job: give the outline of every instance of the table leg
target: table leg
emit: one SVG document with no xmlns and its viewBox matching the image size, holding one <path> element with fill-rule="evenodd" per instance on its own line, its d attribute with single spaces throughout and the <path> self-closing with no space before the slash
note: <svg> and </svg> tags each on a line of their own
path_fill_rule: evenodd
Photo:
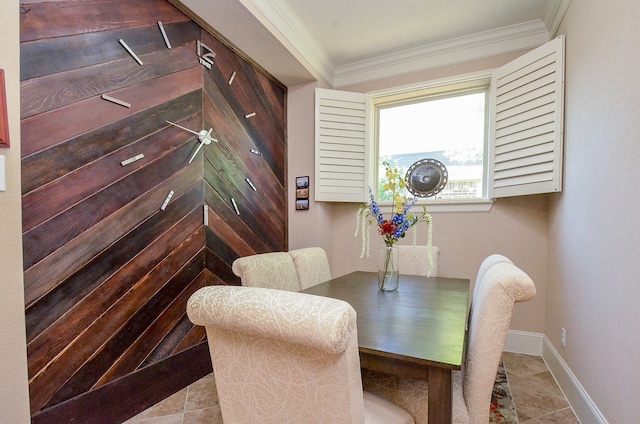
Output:
<svg viewBox="0 0 640 424">
<path fill-rule="evenodd" d="M 429 395 L 428 398 L 428 423 L 435 423 L 452 424 L 452 373 L 450 369 L 446 369 L 435 367 L 429 367 L 428 374 Z"/>
</svg>

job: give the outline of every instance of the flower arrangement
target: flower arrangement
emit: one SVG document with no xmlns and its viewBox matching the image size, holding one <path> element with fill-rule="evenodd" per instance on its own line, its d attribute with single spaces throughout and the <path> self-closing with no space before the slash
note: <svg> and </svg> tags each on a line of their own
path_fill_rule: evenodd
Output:
<svg viewBox="0 0 640 424">
<path fill-rule="evenodd" d="M 392 167 L 389 162 L 383 161 L 387 181 L 383 186 L 384 193 L 393 200 L 392 214 L 389 219 L 385 218 L 370 188 L 370 202 L 359 207 L 357 218 L 355 236 L 362 230 L 361 234 L 362 240 L 361 259 L 365 256 L 369 257 L 370 247 L 370 231 L 366 231 L 367 222 L 370 227 L 375 220 L 378 226 L 378 233 L 383 236 L 384 243 L 388 247 L 392 247 L 399 239 L 404 238 L 408 229 L 413 228 L 413 245 L 417 243 L 417 223 L 426 222 L 428 227 L 428 251 L 429 269 L 433 268 L 433 259 L 431 253 L 433 224 L 431 215 L 426 212 L 426 208 L 424 205 L 422 212 L 418 214 L 410 213 L 411 208 L 415 205 L 417 198 L 406 198 L 406 182 L 397 168 Z"/>
</svg>

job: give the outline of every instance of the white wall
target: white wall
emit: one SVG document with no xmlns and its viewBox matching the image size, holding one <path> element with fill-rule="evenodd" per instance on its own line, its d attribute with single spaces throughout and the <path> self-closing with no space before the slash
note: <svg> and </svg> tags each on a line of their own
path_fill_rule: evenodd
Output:
<svg viewBox="0 0 640 424">
<path fill-rule="evenodd" d="M 19 52 L 19 1 L 2 1 L 0 5 L 0 38 L 2 45 L 0 49 L 0 68 L 5 70 L 11 148 L 0 148 L 0 156 L 5 156 L 6 168 L 6 192 L 0 192 L 0 337 L 2 344 L 0 351 L 0 409 L 3 422 L 20 424 L 30 422 L 27 376 L 26 345 L 22 264 L 20 154 L 20 119 Z"/>
<path fill-rule="evenodd" d="M 547 317 L 545 333 L 607 420 L 612 423 L 640 423 L 640 362 L 637 357 L 640 350 L 640 226 L 639 222 L 640 198 L 634 190 L 640 186 L 640 50 L 640 1 L 626 0 L 604 3 L 597 0 L 572 1 L 559 32 L 566 34 L 565 189 L 551 204 L 549 242 L 549 283 L 547 289 Z M 560 337 L 562 326 L 567 330 L 567 347 L 561 348 Z"/>
</svg>

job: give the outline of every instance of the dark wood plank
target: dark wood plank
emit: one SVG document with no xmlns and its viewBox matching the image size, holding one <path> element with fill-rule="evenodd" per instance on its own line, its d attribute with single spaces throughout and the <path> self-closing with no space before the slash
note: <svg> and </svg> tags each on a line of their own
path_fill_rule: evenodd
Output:
<svg viewBox="0 0 640 424">
<path fill-rule="evenodd" d="M 36 189 L 72 171 L 102 158 L 106 155 L 113 152 L 166 126 L 166 120 L 175 121 L 194 114 L 201 109 L 201 94 L 198 90 L 174 100 L 135 114 L 72 139 L 64 143 L 30 156 L 22 160 L 23 177 L 22 182 L 22 190 L 24 194 Z"/>
<path fill-rule="evenodd" d="M 144 360 L 140 367 L 141 368 L 151 365 L 168 357 L 174 352 L 177 347 L 185 338 L 194 327 L 187 315 L 183 314 L 177 323 L 169 330 L 165 336 Z M 206 285 L 206 278 L 203 270 L 197 278 L 199 280 L 198 287 L 200 288 Z M 182 307 L 184 313 L 184 303 Z"/>
<path fill-rule="evenodd" d="M 281 241 L 275 246 L 265 240 L 255 229 L 250 227 L 241 217 L 237 215 L 233 209 L 228 207 L 225 199 L 221 198 L 218 193 L 214 191 L 210 185 L 205 184 L 204 188 L 205 192 L 205 202 L 211 206 L 209 210 L 209 227 L 223 238 L 229 237 L 234 239 L 230 244 L 235 252 L 240 256 L 245 256 L 257 251 L 262 252 L 277 250 L 283 250 L 284 241 Z"/>
<path fill-rule="evenodd" d="M 230 66 L 235 67 L 240 79 L 246 78 L 244 69 L 249 67 L 246 62 L 239 60 L 222 48 L 221 44 L 210 36 L 204 35 L 205 40 L 212 44 L 208 47 L 220 52 L 217 57 L 216 68 L 205 72 L 205 90 L 208 90 L 206 82 L 208 77 L 224 96 L 248 134 L 256 145 L 257 149 L 262 152 L 265 160 L 272 169 L 275 176 L 283 176 L 285 151 L 284 150 L 284 128 L 283 123 L 277 123 L 273 120 L 260 99 L 265 93 L 255 91 L 260 86 L 254 87 L 249 83 L 228 84 L 228 77 L 229 69 L 220 73 L 220 68 L 225 66 L 225 61 L 236 62 Z M 249 114 L 256 114 L 249 118 L 245 116 Z M 253 72 L 253 68 L 246 71 Z M 284 185 L 284 180 L 279 181 Z"/>
<path fill-rule="evenodd" d="M 145 259 L 151 259 L 161 247 L 154 244 L 157 239 L 162 240 L 167 227 L 171 227 L 171 221 L 177 219 L 170 214 L 179 214 L 191 208 L 189 196 L 185 196 L 182 202 L 176 202 L 174 210 L 149 220 L 142 225 L 69 278 L 57 284 L 56 288 L 26 311 L 28 337 L 30 341 L 27 345 L 30 375 L 35 375 L 78 336 L 87 330 L 96 318 L 102 316 L 110 306 L 107 302 L 111 300 L 111 305 L 116 304 L 133 287 L 150 272 L 169 257 L 176 256 L 175 250 L 182 254 L 183 245 L 179 244 L 164 257 L 143 266 L 142 271 L 138 272 L 129 268 L 130 258 L 140 254 Z M 193 247 L 193 242 L 197 245 L 203 241 L 204 233 L 193 232 L 185 240 L 192 240 L 188 247 L 196 250 L 191 252 L 191 256 L 195 255 L 200 248 Z M 129 277 L 137 277 L 137 280 L 122 280 L 123 275 Z M 181 226 L 175 225 L 175 229 L 185 231 Z M 179 232 L 167 231 L 177 236 Z M 149 255 L 143 254 L 150 249 Z M 184 261 L 186 257 L 178 256 Z"/>
<path fill-rule="evenodd" d="M 165 359 L 171 355 L 175 348 L 184 338 L 194 325 L 189 320 L 186 314 L 186 303 L 195 291 L 205 286 L 204 270 L 200 272 L 193 280 L 158 316 L 151 325 L 147 327 L 141 335 L 113 364 L 109 369 L 96 383 L 94 387 L 98 387 L 109 382 L 134 371 Z M 197 258 L 201 260 L 205 257 L 201 251 Z"/>
<path fill-rule="evenodd" d="M 21 118 L 26 118 L 112 91 L 193 67 L 196 59 L 194 56 L 195 42 L 175 49 L 167 49 L 140 55 L 145 65 L 141 66 L 132 58 L 125 58 L 101 64 L 23 81 L 21 85 Z"/>
<path fill-rule="evenodd" d="M 129 176 L 166 154 L 189 142 L 194 146 L 193 140 L 185 139 L 185 132 L 175 127 L 169 127 L 165 130 L 159 131 L 149 136 L 139 140 L 77 170 L 73 171 L 43 187 L 29 193 L 22 198 L 23 217 L 23 231 L 28 232 L 37 226 L 55 217 L 118 180 Z M 201 121 L 200 117 L 195 115 L 179 123 L 188 127 L 193 127 Z M 143 154 L 144 158 L 124 167 L 120 165 L 122 161 L 133 157 L 139 154 Z"/>
<path fill-rule="evenodd" d="M 144 359 L 186 313 L 186 304 L 191 294 L 204 285 L 198 283 L 197 277 L 201 274 L 203 267 L 204 255 L 202 251 L 194 257 L 129 319 L 125 326 L 116 333 L 102 346 L 61 386 L 49 403 L 56 404 L 131 373 L 137 369 Z"/>
<path fill-rule="evenodd" d="M 197 66 L 117 90 L 104 93 L 130 103 L 132 108 L 124 108 L 107 101 L 97 96 L 56 109 L 52 111 L 21 120 L 21 153 L 23 158 L 114 122 L 198 90 L 202 88 L 202 72 Z"/>
<path fill-rule="evenodd" d="M 31 268 L 24 273 L 25 289 L 25 299 L 27 307 L 58 285 L 62 281 L 69 277 L 85 264 L 89 262 L 123 236 L 138 226 L 141 222 L 158 213 L 159 209 L 158 205 L 162 205 L 169 191 L 173 190 L 177 199 L 180 195 L 195 185 L 201 184 L 203 170 L 194 163 L 163 183 L 133 201 L 93 227 L 91 231 L 83 233 Z M 172 207 L 171 202 L 168 207 Z"/>
<path fill-rule="evenodd" d="M 90 66 L 119 59 L 129 59 L 130 55 L 119 42 L 121 38 L 139 55 L 167 49 L 158 27 L 155 22 L 150 26 L 125 28 L 120 28 L 109 31 L 87 33 L 21 43 L 21 81 Z M 182 22 L 170 23 L 162 22 L 173 49 L 177 48 L 201 38 L 201 29 L 192 20 Z"/>
<path fill-rule="evenodd" d="M 62 37 L 78 34 L 106 31 L 123 28 L 150 25 L 160 21 L 169 23 L 187 20 L 187 17 L 167 2 L 156 0 L 139 0 L 132 2 L 125 0 L 99 0 L 87 2 L 68 1 L 60 2 L 45 2 L 31 3 L 27 8 L 28 12 L 20 15 L 21 19 L 20 42 L 40 39 Z"/>
<path fill-rule="evenodd" d="M 212 372 L 211 359 L 206 341 L 200 344 L 177 354 L 165 360 L 128 375 L 121 379 L 110 383 L 85 393 L 75 398 L 34 414 L 31 419 L 32 424 L 71 423 L 102 423 L 107 424 L 125 421 L 169 396 Z"/>
<path fill-rule="evenodd" d="M 228 50 L 223 50 L 220 41 L 205 33 L 203 38 L 220 53 L 216 64 L 221 77 L 228 75 L 235 70 L 239 84 L 232 84 L 229 88 L 239 103 L 241 107 L 256 107 L 256 118 L 260 112 L 259 120 L 263 120 L 278 134 L 284 134 L 286 118 L 284 114 L 284 89 L 268 79 L 247 61 L 243 60 Z"/>
<path fill-rule="evenodd" d="M 136 286 L 129 295 L 109 310 L 109 314 L 102 315 L 91 327 L 91 331 L 86 332 L 76 339 L 53 361 L 30 380 L 31 393 L 30 400 L 32 411 L 36 411 L 46 406 L 66 382 L 72 377 L 76 387 L 90 387 L 111 364 L 155 319 L 158 310 L 163 310 L 189 283 L 203 269 L 201 260 L 193 260 L 184 267 L 185 272 L 178 272 L 174 277 L 151 282 L 146 281 L 151 288 Z M 145 291 L 151 295 L 139 296 L 141 291 Z"/>
<path fill-rule="evenodd" d="M 235 213 L 231 199 L 235 200 L 236 206 L 239 212 L 239 218 L 246 223 L 255 233 L 259 234 L 266 244 L 270 246 L 280 246 L 287 235 L 283 234 L 282 215 L 284 211 L 276 209 L 264 208 L 264 205 L 260 205 L 251 202 L 251 197 L 247 198 L 241 193 L 235 192 L 232 188 L 228 179 L 224 179 L 221 173 L 209 166 L 205 163 L 205 179 L 209 186 L 217 193 L 219 201 L 213 206 L 222 208 L 225 202 L 229 205 Z M 248 194 L 257 196 L 252 192 Z"/>
<path fill-rule="evenodd" d="M 228 150 L 236 153 L 237 160 L 253 175 L 259 174 L 267 181 L 260 181 L 261 187 L 268 197 L 273 198 L 278 202 L 282 195 L 284 186 L 280 177 L 274 174 L 273 167 L 268 163 L 273 154 L 267 151 L 260 140 L 254 139 L 255 135 L 248 132 L 246 127 L 242 121 L 246 119 L 238 114 L 227 101 L 227 95 L 205 74 L 204 83 L 204 116 L 205 124 L 213 127 L 224 145 L 229 145 Z M 286 148 L 285 143 L 281 140 L 280 145 L 266 148 L 280 149 L 282 156 Z M 262 155 L 254 155 L 251 150 L 258 150 Z"/>
<path fill-rule="evenodd" d="M 215 275 L 218 280 L 230 285 L 241 285 L 240 278 L 233 273 L 232 268 L 232 263 L 240 255 L 235 251 L 238 251 L 238 243 L 233 243 L 233 249 L 225 246 L 222 250 L 218 242 L 219 237 L 215 235 L 209 227 L 206 227 L 206 240 L 207 254 L 206 269 Z M 220 219 L 214 214 L 213 218 L 210 214 L 210 223 L 215 227 L 216 223 L 213 219 Z M 245 255 L 252 251 L 249 245 L 246 245 Z"/>
<path fill-rule="evenodd" d="M 204 328 L 191 325 L 183 309 L 191 290 L 204 284 L 241 284 L 230 268 L 237 256 L 265 251 L 286 250 L 286 193 L 285 88 L 224 40 L 220 44 L 166 0 L 51 0 L 25 0 L 21 24 L 22 168 L 26 270 L 24 274 L 31 404 L 35 422 L 120 422 L 183 387 L 178 383 L 191 369 L 190 347 L 198 343 L 211 370 Z M 190 166 L 185 162 L 192 152 L 194 136 L 166 124 L 166 119 L 197 129 L 211 127 L 221 142 L 207 147 Z M 194 44 L 198 38 L 215 47 L 217 68 L 210 72 L 198 65 Z M 170 375 L 143 374 L 153 382 L 133 378 L 171 362 Z M 139 66 L 117 41 L 122 37 L 145 62 Z M 104 93 L 131 103 L 132 108 L 123 108 L 99 98 Z M 167 50 L 156 23 L 162 21 L 174 48 Z M 143 160 L 123 168 L 118 162 L 143 152 Z M 209 204 L 209 228 L 202 225 L 204 198 Z M 170 189 L 175 194 L 165 211 L 158 211 Z M 242 112 L 250 107 L 259 117 L 248 122 Z M 229 196 L 236 198 L 243 215 L 235 215 Z M 237 81 L 229 87 L 227 71 L 237 70 Z M 251 175 L 259 191 L 253 193 L 244 178 Z M 249 153 L 250 147 L 265 152 L 263 157 Z M 146 393 L 148 386 L 158 387 L 160 392 Z"/>
<path fill-rule="evenodd" d="M 285 209 L 284 190 L 278 179 L 273 177 L 264 164 L 262 157 L 251 153 L 250 150 L 238 145 L 236 137 L 230 138 L 225 137 L 230 133 L 227 125 L 229 121 L 226 116 L 217 114 L 216 110 L 220 109 L 220 103 L 208 97 L 209 92 L 205 91 L 204 105 L 205 111 L 205 122 L 216 128 L 216 134 L 220 134 L 219 142 L 215 146 L 215 150 L 213 154 L 211 149 L 205 150 L 205 158 L 215 170 L 219 174 L 226 180 L 234 192 L 240 193 L 252 204 L 251 209 L 257 211 L 261 209 L 265 211 L 281 210 Z M 247 177 L 251 181 L 256 190 L 246 181 Z"/>
<path fill-rule="evenodd" d="M 155 187 L 181 170 L 187 162 L 193 150 L 191 145 L 183 145 L 112 184 L 42 224 L 23 234 L 23 243 L 25 250 L 23 257 L 25 269 L 29 268 L 77 236 L 86 231 L 143 194 Z"/>
<path fill-rule="evenodd" d="M 206 341 L 206 332 L 203 326 L 192 326 L 190 331 L 185 337 L 182 342 L 178 345 L 174 351 L 174 355 L 178 353 L 193 346 L 197 345 L 203 341 Z M 209 283 L 205 285 L 210 285 Z"/>
<path fill-rule="evenodd" d="M 74 337 L 88 328 L 94 319 L 102 314 L 126 294 L 131 287 L 143 278 L 174 251 L 203 225 L 198 211 L 194 210 L 152 242 L 94 290 L 86 296 L 76 301 L 69 309 L 60 307 L 51 300 L 53 296 L 44 298 L 26 310 L 28 351 L 30 362 L 44 364 L 51 360 L 54 354 L 72 341 Z M 57 334 L 55 341 L 50 339 L 49 334 Z M 52 355 L 44 357 L 39 355 Z"/>
</svg>

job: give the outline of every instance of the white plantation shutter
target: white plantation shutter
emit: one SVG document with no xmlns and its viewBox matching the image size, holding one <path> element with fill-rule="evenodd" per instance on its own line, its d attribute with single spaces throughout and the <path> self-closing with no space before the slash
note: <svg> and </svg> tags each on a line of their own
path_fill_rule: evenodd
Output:
<svg viewBox="0 0 640 424">
<path fill-rule="evenodd" d="M 563 109 L 564 79 L 564 37 L 561 36 L 524 55 L 496 71 L 492 79 L 492 102 L 494 109 L 492 116 L 492 136 L 490 140 L 489 168 L 490 188 L 489 197 L 493 198 L 560 191 L 562 187 Z"/>
<path fill-rule="evenodd" d="M 368 188 L 369 162 L 368 158 L 369 148 L 367 123 L 368 115 L 368 103 L 366 94 L 316 88 L 315 166 L 315 201 L 352 202 L 361 202 L 366 201 L 368 194 Z"/>
</svg>

